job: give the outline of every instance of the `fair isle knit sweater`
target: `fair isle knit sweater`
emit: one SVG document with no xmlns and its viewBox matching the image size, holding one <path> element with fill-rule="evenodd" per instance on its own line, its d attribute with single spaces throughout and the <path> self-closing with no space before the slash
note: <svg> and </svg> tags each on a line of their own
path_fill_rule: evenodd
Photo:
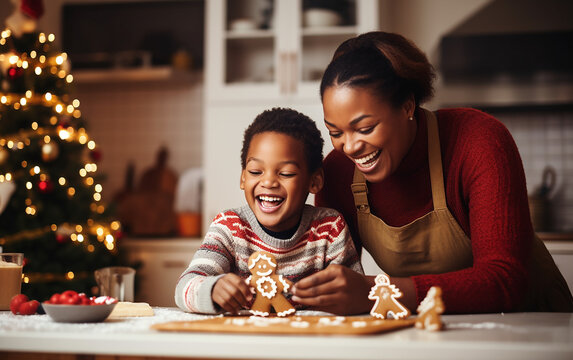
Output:
<svg viewBox="0 0 573 360">
<path fill-rule="evenodd" d="M 330 264 L 341 264 L 363 274 L 362 267 L 344 218 L 335 210 L 305 205 L 299 226 L 293 236 L 288 239 L 275 238 L 266 233 L 261 227 L 251 209 L 247 206 L 222 212 L 215 217 L 206 234 L 202 244 L 194 256 L 189 266 L 180 277 L 176 286 L 175 299 L 177 306 L 184 311 L 211 314 L 221 313 L 221 309 L 213 303 L 211 296 L 213 287 L 218 279 L 227 273 L 234 273 L 245 279 L 251 274 L 248 268 L 248 258 L 255 251 L 267 251 L 276 257 L 278 264 L 277 274 L 282 275 L 291 281 L 295 282 L 325 268 Z"/>
</svg>

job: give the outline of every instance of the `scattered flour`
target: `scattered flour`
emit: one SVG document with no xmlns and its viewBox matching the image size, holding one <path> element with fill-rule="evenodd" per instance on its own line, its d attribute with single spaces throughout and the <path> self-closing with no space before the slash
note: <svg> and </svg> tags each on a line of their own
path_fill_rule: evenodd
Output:
<svg viewBox="0 0 573 360">
<path fill-rule="evenodd" d="M 47 315 L 31 315 L 27 316 L 15 315 L 8 311 L 0 311 L 0 337 L 3 332 L 26 331 L 41 331 L 45 332 L 56 331 L 67 331 L 74 332 L 89 331 L 95 333 L 128 333 L 147 332 L 152 324 L 174 321 L 181 321 L 198 320 L 207 318 L 218 317 L 214 316 L 199 315 L 187 313 L 175 308 L 163 308 L 153 307 L 155 316 L 147 317 L 127 317 L 119 319 L 108 319 L 103 322 L 97 323 L 59 323 L 54 321 Z"/>
</svg>

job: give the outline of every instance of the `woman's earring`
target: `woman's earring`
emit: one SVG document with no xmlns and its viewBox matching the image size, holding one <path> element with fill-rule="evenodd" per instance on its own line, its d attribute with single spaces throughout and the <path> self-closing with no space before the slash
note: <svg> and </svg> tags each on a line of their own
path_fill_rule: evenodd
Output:
<svg viewBox="0 0 573 360">
<path fill-rule="evenodd" d="M 415 120 L 414 119 L 413 115 L 412 117 L 411 115 L 408 119 L 411 121 Z"/>
</svg>

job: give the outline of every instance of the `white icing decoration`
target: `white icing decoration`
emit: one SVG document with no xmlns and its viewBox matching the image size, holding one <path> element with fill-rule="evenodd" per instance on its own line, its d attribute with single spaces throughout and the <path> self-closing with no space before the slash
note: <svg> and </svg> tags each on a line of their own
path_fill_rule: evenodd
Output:
<svg viewBox="0 0 573 360">
<path fill-rule="evenodd" d="M 343 322 L 345 322 L 345 317 L 337 317 L 333 319 L 329 318 L 320 318 L 318 322 L 319 324 L 327 326 L 338 326 L 342 325 Z"/>
<path fill-rule="evenodd" d="M 308 328 L 310 325 L 310 323 L 306 321 L 295 321 L 290 323 L 291 327 L 302 328 Z"/>
<path fill-rule="evenodd" d="M 275 281 L 271 278 L 265 276 L 265 277 L 258 278 L 256 282 L 257 286 L 257 290 L 259 291 L 261 295 L 269 299 L 271 299 L 276 295 L 277 291 L 277 285 Z M 272 289 L 270 291 L 266 291 L 263 286 L 263 283 L 269 283 Z"/>
<path fill-rule="evenodd" d="M 408 310 L 396 300 L 397 297 L 401 297 L 402 294 L 399 289 L 395 287 L 395 285 L 391 284 L 388 276 L 382 273 L 377 275 L 375 279 L 376 285 L 371 288 L 368 298 L 376 301 L 374 306 L 372 308 L 370 314 L 375 317 L 381 319 L 385 319 L 385 314 L 378 313 L 375 310 L 378 306 L 381 300 L 386 300 L 390 299 L 400 310 L 397 314 L 390 310 L 385 313 L 395 319 L 399 319 L 408 316 Z M 376 294 L 381 287 L 380 295 Z"/>
<path fill-rule="evenodd" d="M 428 292 L 426 296 L 420 304 L 417 309 L 418 314 L 419 313 L 424 313 L 436 306 L 435 300 L 436 294 L 436 289 L 435 287 L 431 287 Z"/>
<path fill-rule="evenodd" d="M 246 322 L 249 324 L 256 326 L 265 327 L 270 326 L 274 324 L 286 323 L 290 321 L 289 320 L 284 318 L 269 318 L 265 317 L 251 316 Z"/>
<path fill-rule="evenodd" d="M 362 327 L 366 327 L 367 325 L 368 324 L 364 321 L 353 321 L 352 323 L 352 327 L 357 328 Z"/>
<path fill-rule="evenodd" d="M 386 317 L 382 314 L 378 313 L 373 310 L 369 313 L 373 316 L 380 319 L 384 320 L 385 318 Z"/>
<path fill-rule="evenodd" d="M 375 279 L 376 284 L 381 285 L 390 285 L 390 281 L 388 276 L 386 274 L 382 273 L 380 274 L 378 274 Z"/>
<path fill-rule="evenodd" d="M 290 308 L 290 309 L 277 313 L 277 316 L 282 317 L 284 317 L 290 314 L 295 312 L 296 310 L 294 308 Z"/>
<path fill-rule="evenodd" d="M 279 275 L 279 279 L 282 284 L 283 284 L 284 289 L 285 293 L 290 287 L 290 286 L 286 280 L 284 279 L 283 275 Z"/>
<path fill-rule="evenodd" d="M 269 323 L 286 323 L 290 321 L 289 319 L 279 318 L 263 318 L 251 316 L 248 321 L 252 323 L 260 322 Z"/>
<path fill-rule="evenodd" d="M 244 326 L 246 324 L 246 320 L 244 319 L 232 319 L 232 324 L 238 326 Z"/>
<path fill-rule="evenodd" d="M 265 255 L 267 254 L 260 253 L 256 258 L 252 259 L 250 266 L 249 264 L 249 269 L 252 269 L 260 259 L 263 259 L 267 261 L 272 267 L 276 267 L 276 265 L 269 256 Z"/>
<path fill-rule="evenodd" d="M 439 329 L 441 324 L 439 323 L 433 323 L 431 318 L 427 317 L 424 322 L 424 325 L 425 329 L 432 331 L 440 330 Z"/>
<path fill-rule="evenodd" d="M 256 316 L 261 316 L 265 317 L 270 315 L 270 313 L 269 312 L 265 312 L 256 310 L 250 310 L 251 313 Z"/>
<path fill-rule="evenodd" d="M 264 272 L 256 272 L 258 276 L 268 276 L 272 274 L 273 273 L 273 269 L 269 269 L 268 271 Z"/>
</svg>

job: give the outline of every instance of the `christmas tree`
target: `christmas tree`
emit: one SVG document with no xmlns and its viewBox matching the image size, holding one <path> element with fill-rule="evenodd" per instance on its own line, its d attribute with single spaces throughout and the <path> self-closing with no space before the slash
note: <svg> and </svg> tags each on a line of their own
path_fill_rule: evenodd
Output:
<svg viewBox="0 0 573 360">
<path fill-rule="evenodd" d="M 57 50 L 54 41 L 54 35 L 35 31 L 36 21 L 43 12 L 41 0 L 23 0 L 18 2 L 14 13 L 6 20 L 7 28 L 0 35 L 0 244 L 4 252 L 23 252 L 25 259 L 22 292 L 37 300 L 47 300 L 53 293 L 71 289 L 91 295 L 98 293 L 93 274 L 95 269 L 118 264 L 117 239 L 120 223 L 110 220 L 110 212 L 102 200 L 102 175 L 97 172 L 97 165 L 100 155 L 95 143 L 88 135 L 79 107 L 79 100 L 74 98 L 71 93 L 73 80 L 67 55 Z"/>
</svg>

